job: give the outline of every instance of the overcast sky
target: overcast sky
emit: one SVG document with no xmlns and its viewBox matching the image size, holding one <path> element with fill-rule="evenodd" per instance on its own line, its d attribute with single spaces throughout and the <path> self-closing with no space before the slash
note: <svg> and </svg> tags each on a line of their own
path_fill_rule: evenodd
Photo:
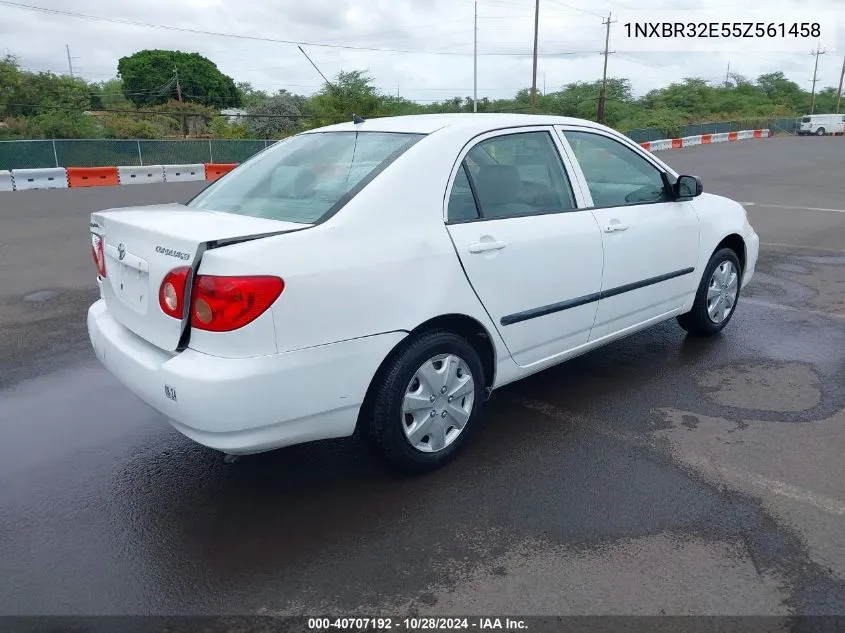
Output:
<svg viewBox="0 0 845 633">
<path fill-rule="evenodd" d="M 330 78 L 342 70 L 367 69 L 381 90 L 419 101 L 433 101 L 457 95 L 471 96 L 473 81 L 473 0 L 119 0 L 11 0 L 16 3 L 109 18 L 258 37 L 430 53 L 373 51 L 305 46 L 307 52 Z M 26 69 L 68 72 L 65 44 L 69 44 L 76 73 L 93 81 L 115 76 L 118 58 L 146 48 L 177 49 L 207 55 L 225 74 L 271 92 L 283 88 L 307 95 L 320 88 L 321 79 L 294 45 L 183 32 L 37 12 L 0 3 L 0 51 L 16 54 Z M 599 79 L 602 73 L 604 32 L 600 16 L 630 9 L 713 8 L 721 20 L 731 20 L 736 10 L 750 3 L 733 0 L 540 0 L 540 53 L 538 85 L 551 91 L 571 81 Z M 778 69 L 807 89 L 814 67 L 808 41 L 807 52 L 642 53 L 616 53 L 609 58 L 609 76 L 630 78 L 637 95 L 690 75 L 713 80 L 724 78 L 729 62 L 731 70 L 752 78 Z M 530 86 L 534 0 L 478 0 L 479 97 L 509 97 L 520 88 Z M 845 0 L 767 0 L 765 10 L 788 9 L 798 18 L 811 19 L 817 10 L 841 10 Z M 820 87 L 838 85 L 844 46 L 819 58 Z M 839 42 L 845 42 L 845 18 L 838 26 Z M 611 51 L 614 29 L 622 28 L 618 22 L 611 29 Z"/>
</svg>

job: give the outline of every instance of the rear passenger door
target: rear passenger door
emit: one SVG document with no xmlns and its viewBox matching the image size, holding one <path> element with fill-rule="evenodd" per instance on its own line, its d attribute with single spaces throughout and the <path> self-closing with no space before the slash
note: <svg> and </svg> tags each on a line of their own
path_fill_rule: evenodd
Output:
<svg viewBox="0 0 845 633">
<path fill-rule="evenodd" d="M 593 323 L 602 279 L 602 236 L 590 211 L 578 210 L 585 200 L 581 191 L 573 186 L 567 173 L 571 166 L 562 156 L 560 141 L 551 128 L 533 127 L 499 131 L 478 137 L 465 147 L 455 166 L 447 200 L 447 228 L 470 283 L 495 324 L 516 363 L 524 367 L 537 364 L 587 343 Z"/>
</svg>

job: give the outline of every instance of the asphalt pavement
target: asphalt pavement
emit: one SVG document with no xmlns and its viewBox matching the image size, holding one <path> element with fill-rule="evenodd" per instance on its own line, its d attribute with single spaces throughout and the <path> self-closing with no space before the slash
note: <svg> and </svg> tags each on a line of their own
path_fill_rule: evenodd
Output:
<svg viewBox="0 0 845 633">
<path fill-rule="evenodd" d="M 482 426 L 458 461 L 433 474 L 413 479 L 393 474 L 351 439 L 304 445 L 224 464 L 219 454 L 189 442 L 112 378 L 97 362 L 86 339 L 85 312 L 96 294 L 87 227 L 89 211 L 118 206 L 187 200 L 205 183 L 0 193 L 0 614 L 406 614 L 836 614 L 845 615 L 845 316 L 845 202 L 843 196 L 843 138 L 777 138 L 671 151 L 660 156 L 680 171 L 701 176 L 706 190 L 744 201 L 763 243 L 757 277 L 740 301 L 735 317 L 723 335 L 707 340 L 690 339 L 671 321 L 503 389 L 489 402 Z"/>
</svg>

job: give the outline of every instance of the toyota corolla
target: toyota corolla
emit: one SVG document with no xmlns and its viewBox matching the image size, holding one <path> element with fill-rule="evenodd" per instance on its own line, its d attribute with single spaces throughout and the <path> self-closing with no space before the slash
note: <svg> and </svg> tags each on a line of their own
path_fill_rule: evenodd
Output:
<svg viewBox="0 0 845 633">
<path fill-rule="evenodd" d="M 177 430 L 199 443 L 230 455 L 257 453 L 304 442 L 363 433 L 395 466 L 412 471 L 430 470 L 450 460 L 482 422 L 481 409 L 493 390 L 672 317 L 692 335 L 716 335 L 731 321 L 741 290 L 753 276 L 760 243 L 740 203 L 704 192 L 698 177 L 680 174 L 624 136 L 596 123 L 561 117 L 491 114 L 411 116 L 352 122 L 305 132 L 273 145 L 209 187 L 188 203 L 93 212 L 89 226 L 101 297 L 87 313 L 90 338 L 99 360 L 130 390 L 169 419 Z"/>
</svg>

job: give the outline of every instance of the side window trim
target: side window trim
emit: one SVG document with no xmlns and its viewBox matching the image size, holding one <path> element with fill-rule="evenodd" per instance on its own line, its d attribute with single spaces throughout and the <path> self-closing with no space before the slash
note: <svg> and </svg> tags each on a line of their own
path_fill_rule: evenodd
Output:
<svg viewBox="0 0 845 633">
<path fill-rule="evenodd" d="M 586 202 L 582 184 L 573 180 L 572 163 L 560 141 L 560 135 L 553 125 L 535 125 L 509 128 L 503 128 L 482 133 L 470 139 L 461 150 L 452 170 L 443 203 L 443 220 L 446 225 L 488 221 L 564 213 L 570 213 L 582 211 L 581 203 Z M 539 214 L 523 215 L 516 215 L 498 218 L 485 218 L 479 201 L 475 183 L 471 171 L 465 168 L 465 161 L 470 151 L 482 142 L 495 138 L 533 132 L 543 132 L 547 134 L 556 152 L 569 185 L 575 208 Z M 461 168 L 464 168 L 475 201 L 478 217 L 472 219 L 450 220 L 448 213 L 449 202 L 455 182 Z"/>
<path fill-rule="evenodd" d="M 563 164 L 564 170 L 570 183 L 577 209 L 572 211 L 584 210 L 588 208 L 592 205 L 592 198 L 588 188 L 579 164 L 568 143 L 558 129 L 559 126 L 554 126 L 551 134 L 559 155 Z"/>
<path fill-rule="evenodd" d="M 610 208 L 642 206 L 661 203 L 649 202 L 636 202 L 623 205 L 595 205 L 586 177 L 583 172 L 574 151 L 565 135 L 567 131 L 592 134 L 607 138 L 629 149 L 652 165 L 661 176 L 664 186 L 668 186 L 673 174 L 662 166 L 656 163 L 654 159 L 638 146 L 636 148 L 624 142 L 603 130 L 593 128 L 564 125 L 556 125 L 555 130 L 561 144 L 571 159 L 574 166 L 574 173 L 577 174 L 579 185 L 584 190 L 586 206 L 580 210 L 598 210 Z"/>
<path fill-rule="evenodd" d="M 475 219 L 470 219 L 469 221 L 484 219 L 482 208 L 480 204 L 478 195 L 473 175 L 467 165 L 466 161 L 466 157 L 460 162 L 460 169 L 463 170 L 470 188 L 476 210 L 477 216 Z"/>
</svg>

